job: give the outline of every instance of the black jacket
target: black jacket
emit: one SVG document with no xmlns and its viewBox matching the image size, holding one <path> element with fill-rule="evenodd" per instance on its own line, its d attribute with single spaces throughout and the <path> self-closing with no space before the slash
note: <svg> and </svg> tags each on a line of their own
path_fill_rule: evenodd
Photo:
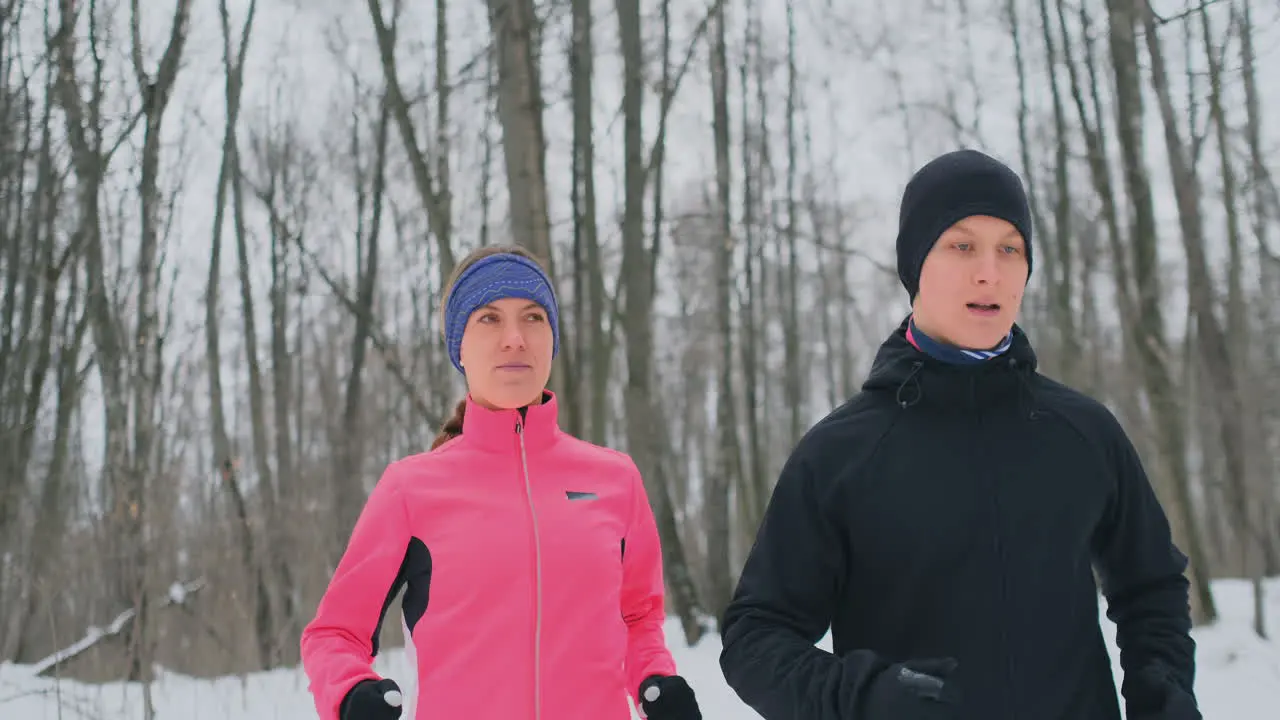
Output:
<svg viewBox="0 0 1280 720">
<path fill-rule="evenodd" d="M 1036 356 L 1020 327 L 1007 354 L 976 366 L 947 365 L 920 352 L 905 339 L 906 321 L 881 347 L 861 392 L 805 433 L 782 471 L 722 625 L 721 670 L 740 698 L 768 720 L 909 720 L 912 716 L 963 720 L 1119 720 L 1118 698 L 1101 629 L 1093 567 L 1097 568 L 1118 634 L 1129 718 L 1173 720 L 1200 716 L 1194 708 L 1194 662 L 1185 556 L 1172 543 L 1170 528 L 1134 449 L 1114 416 L 1101 404 L 1035 372 Z M 885 698 L 887 680 L 903 671 L 896 663 L 924 658 L 951 658 L 959 663 L 945 681 L 952 712 L 914 716 Z M 834 655 L 814 647 L 830 626 Z"/>
</svg>

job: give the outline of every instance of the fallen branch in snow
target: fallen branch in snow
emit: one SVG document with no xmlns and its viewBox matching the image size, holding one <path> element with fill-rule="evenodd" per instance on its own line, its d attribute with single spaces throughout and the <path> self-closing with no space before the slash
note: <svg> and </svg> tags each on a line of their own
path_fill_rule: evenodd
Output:
<svg viewBox="0 0 1280 720">
<path fill-rule="evenodd" d="M 51 695 L 57 694 L 55 688 L 39 688 L 41 689 L 27 690 L 4 696 L 0 696 L 0 706 L 22 699 L 25 697 Z"/>
<path fill-rule="evenodd" d="M 93 647 L 105 638 L 114 637 L 120 634 L 136 614 L 136 608 L 129 608 L 118 614 L 106 628 L 89 627 L 84 637 L 75 643 L 46 657 L 33 665 L 32 670 L 35 675 L 42 676 Z M 205 587 L 205 580 L 201 578 L 190 582 L 172 584 L 164 598 L 157 604 L 157 608 L 167 607 L 184 604 L 189 596 Z"/>
</svg>

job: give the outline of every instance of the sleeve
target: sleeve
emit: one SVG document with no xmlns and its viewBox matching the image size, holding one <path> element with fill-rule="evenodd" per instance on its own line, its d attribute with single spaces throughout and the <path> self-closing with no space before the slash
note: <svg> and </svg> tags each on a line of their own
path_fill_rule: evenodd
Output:
<svg viewBox="0 0 1280 720">
<path fill-rule="evenodd" d="M 623 539 L 622 554 L 623 576 L 621 592 L 621 611 L 628 630 L 628 639 L 625 666 L 628 691 L 637 703 L 640 683 L 650 675 L 675 675 L 676 671 L 674 660 L 666 644 L 664 628 L 665 614 L 665 595 L 661 545 L 653 512 L 639 472 L 635 470 L 633 476 L 633 496 L 627 534 Z"/>
<path fill-rule="evenodd" d="M 805 458 L 806 444 L 803 440 L 786 462 L 771 497 L 721 626 L 723 647 L 720 657 L 721 671 L 736 694 L 766 720 L 861 720 L 860 708 L 868 702 L 871 684 L 889 664 L 871 650 L 855 650 L 838 657 L 816 646 L 829 627 L 847 582 L 847 546 L 838 527 L 824 509 L 831 505 L 815 488 L 814 474 Z"/>
<path fill-rule="evenodd" d="M 383 619 L 393 599 L 404 582 L 402 567 L 408 548 L 410 536 L 404 502 L 396 487 L 392 466 L 383 475 L 370 495 L 356 522 L 346 549 L 318 605 L 315 616 L 302 632 L 300 646 L 302 663 L 320 720 L 337 720 L 342 701 L 351 687 L 365 679 L 381 679 L 372 669 Z"/>
<path fill-rule="evenodd" d="M 1110 503 L 1093 537 L 1094 556 L 1108 608 L 1107 617 L 1115 623 L 1123 673 L 1122 692 L 1131 715 L 1149 704 L 1163 704 L 1168 682 L 1194 698 L 1194 642 L 1190 635 L 1189 580 L 1183 575 L 1189 564 L 1186 556 L 1175 546 L 1168 519 L 1149 481 L 1138 454 L 1116 419 L 1111 418 L 1110 458 L 1116 482 Z M 1166 687 L 1150 687 L 1153 681 Z"/>
</svg>

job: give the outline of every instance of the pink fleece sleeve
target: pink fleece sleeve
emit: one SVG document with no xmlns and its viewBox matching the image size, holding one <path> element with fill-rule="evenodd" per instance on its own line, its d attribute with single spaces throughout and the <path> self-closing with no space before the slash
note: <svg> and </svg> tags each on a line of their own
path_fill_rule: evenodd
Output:
<svg viewBox="0 0 1280 720">
<path fill-rule="evenodd" d="M 666 645 L 664 630 L 664 585 L 661 547 L 653 512 L 637 469 L 634 475 L 632 511 L 623 558 L 623 583 L 621 595 L 622 615 L 628 627 L 628 649 L 625 663 L 629 691 L 636 701 L 640 683 L 651 674 L 672 675 L 676 673 L 674 660 Z"/>
<path fill-rule="evenodd" d="M 393 470 L 389 467 L 372 491 L 354 527 L 346 549 L 318 605 L 315 617 L 305 628 L 301 637 L 301 658 L 320 720 L 338 720 L 341 702 L 350 688 L 363 679 L 380 679 L 372 669 L 373 643 L 387 605 L 398 586 L 400 570 L 410 538 L 404 502 L 394 482 Z"/>
</svg>

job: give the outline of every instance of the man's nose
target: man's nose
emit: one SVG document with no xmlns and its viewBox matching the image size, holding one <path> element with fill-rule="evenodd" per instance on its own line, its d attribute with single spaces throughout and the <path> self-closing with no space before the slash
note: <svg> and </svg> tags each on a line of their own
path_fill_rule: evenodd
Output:
<svg viewBox="0 0 1280 720">
<path fill-rule="evenodd" d="M 974 271 L 974 281 L 979 284 L 994 284 L 999 280 L 998 259 L 994 251 L 979 254 Z"/>
</svg>

